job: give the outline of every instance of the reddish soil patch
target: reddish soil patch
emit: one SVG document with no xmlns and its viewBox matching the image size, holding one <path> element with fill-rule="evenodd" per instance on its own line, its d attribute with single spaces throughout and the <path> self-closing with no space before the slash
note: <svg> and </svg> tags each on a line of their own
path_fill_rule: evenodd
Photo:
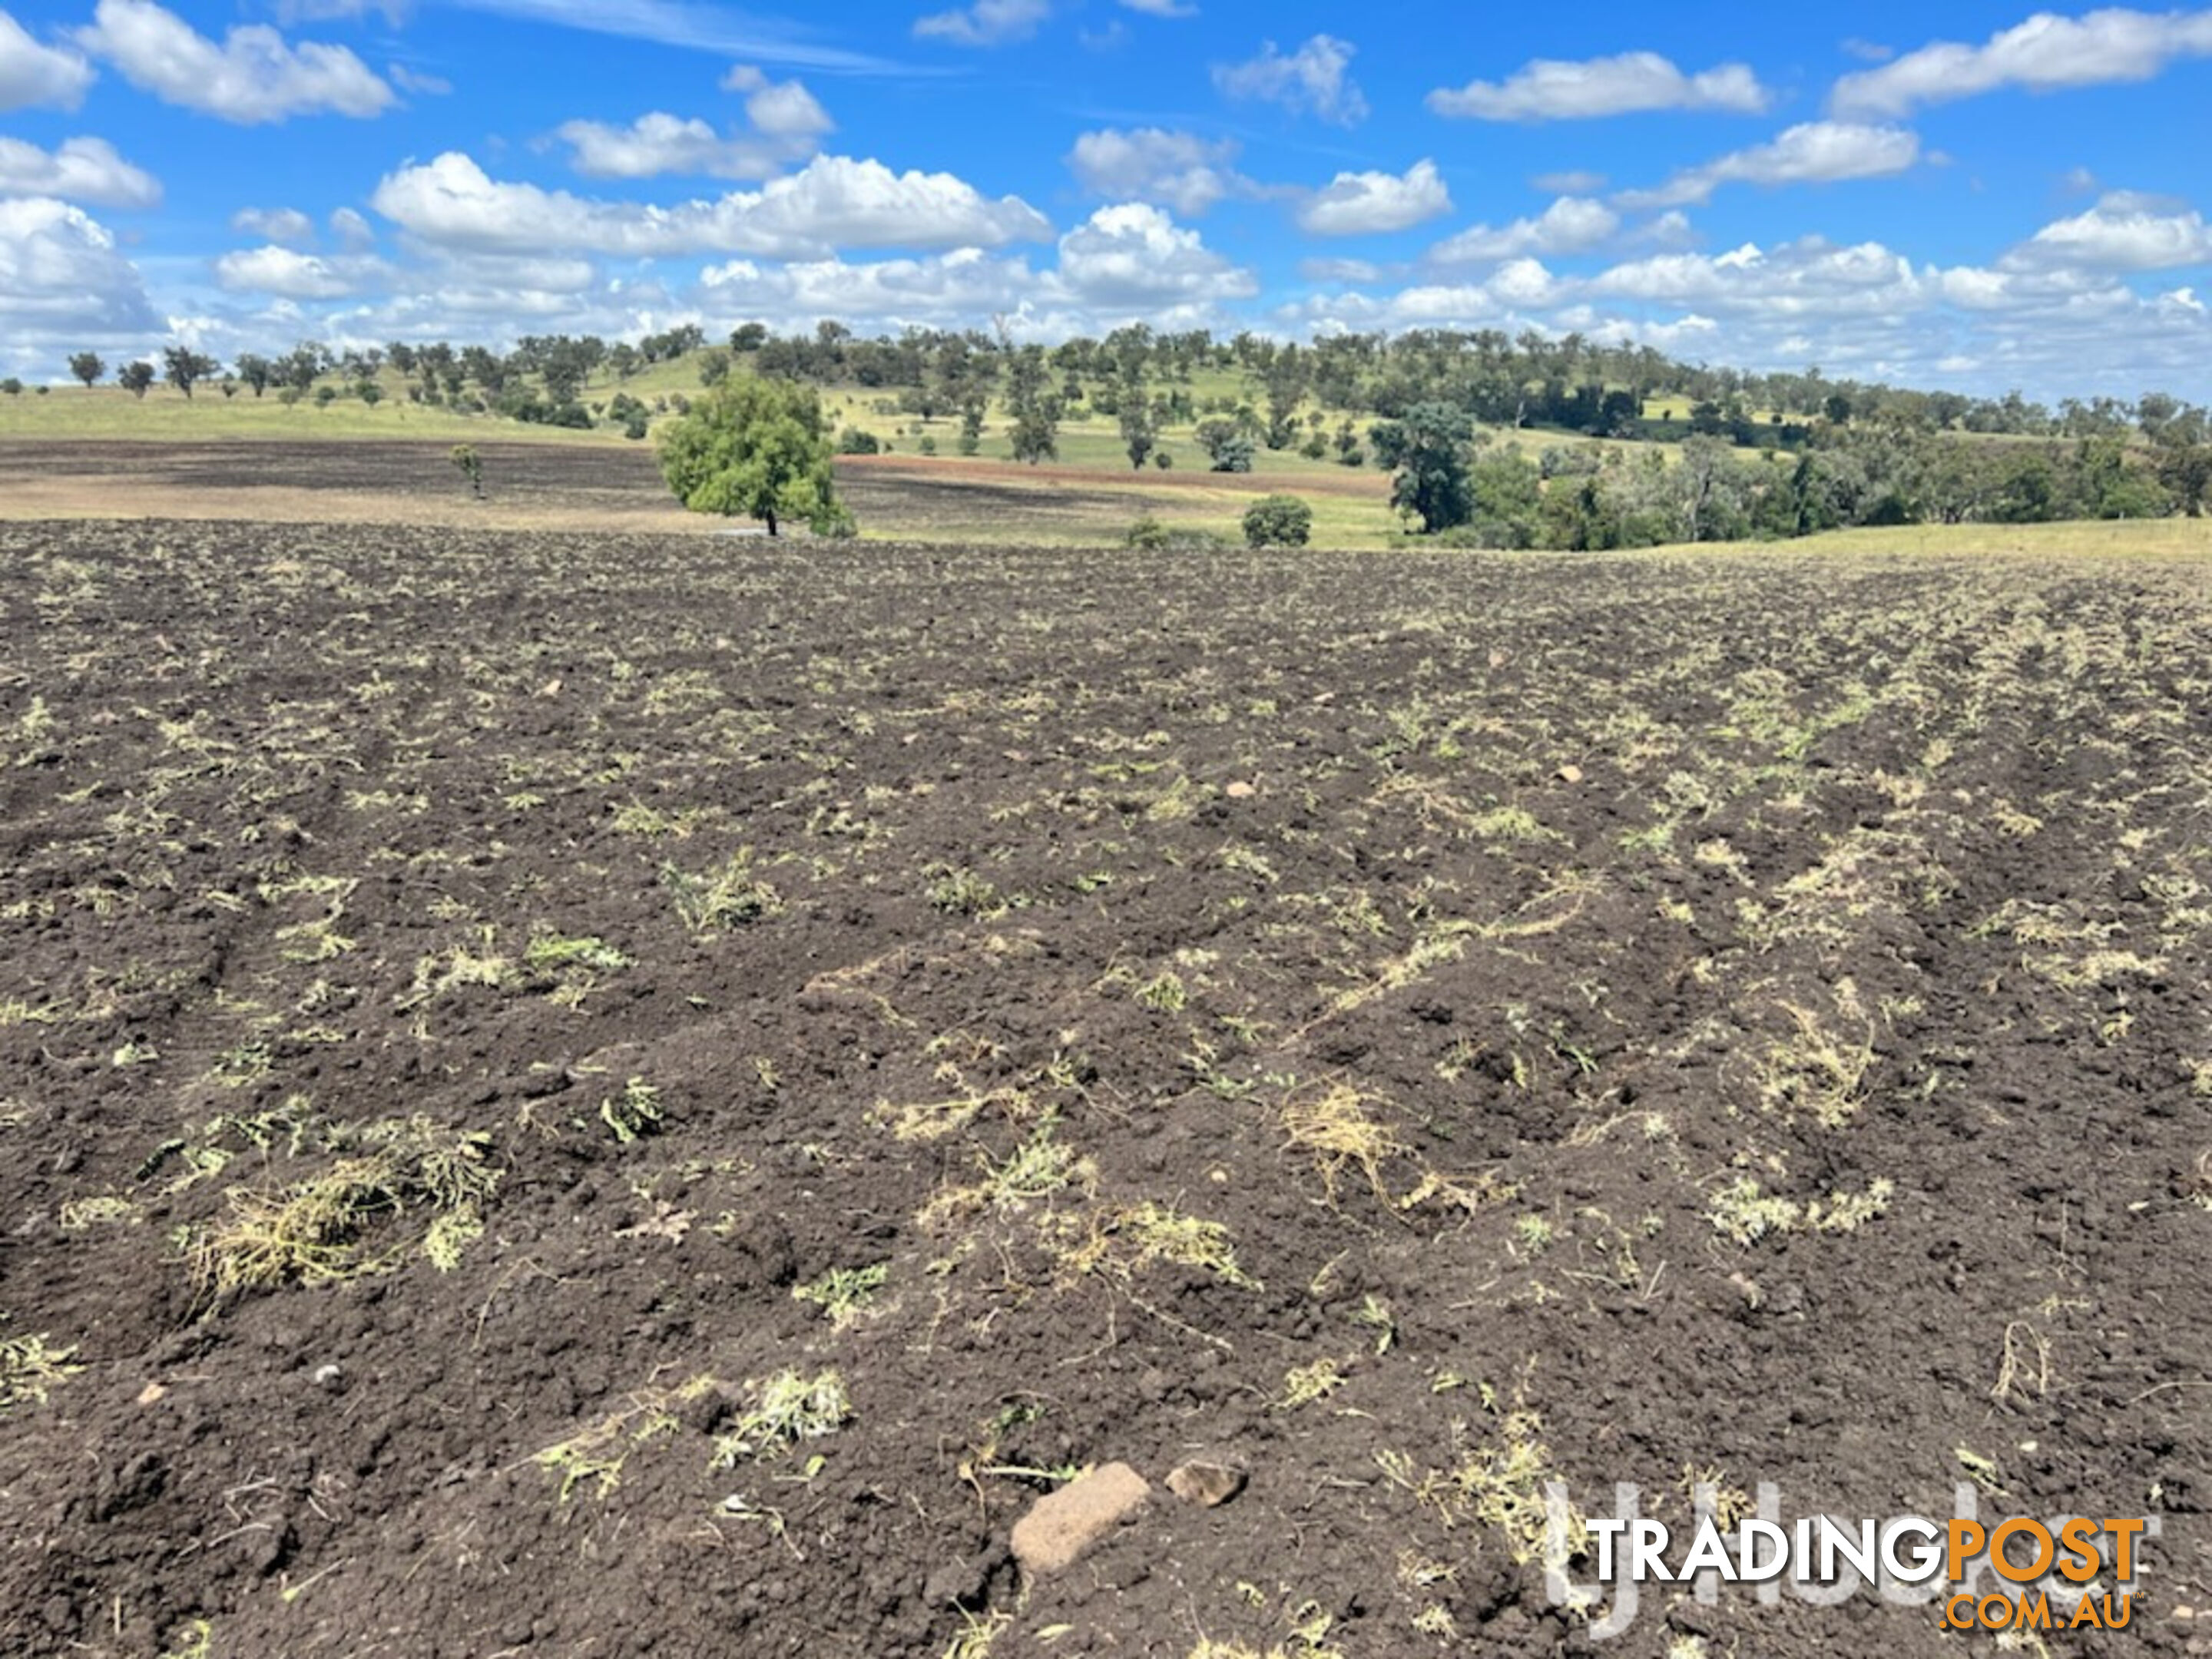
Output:
<svg viewBox="0 0 2212 1659">
<path fill-rule="evenodd" d="M 1680 1522 L 1692 1478 L 1779 1487 L 1786 1514 L 1942 1515 L 1977 1477 L 1982 1512 L 2158 1517 L 2132 1628 L 2052 1640 L 2080 1654 L 2202 1651 L 2212 1426 L 2212 909 L 2205 855 L 2212 744 L 2203 569 L 1420 556 L 1131 558 L 447 531 L 157 523 L 0 526 L 0 1313 L 58 1364 L 0 1418 L 0 1650 L 27 1655 L 744 1655 L 1145 1654 L 1954 1653 L 1931 1607 L 1658 1595 L 1615 1644 L 1547 1598 L 1531 1507 L 1551 1476 L 1592 1510 L 1622 1480 Z M 1122 1460 L 1156 1491 L 1066 1571 L 1024 1585 L 1007 1547 L 1012 1525 L 1076 1468 Z M 1249 1474 L 1219 1509 L 1182 1504 L 1161 1483 L 1193 1456 Z"/>
<path fill-rule="evenodd" d="M 998 488 L 1025 494 L 1039 489 L 1069 487 L 1097 490 L 1103 483 L 1112 486 L 1106 493 L 1122 501 L 1131 491 L 1158 492 L 1169 496 L 1180 492 L 1254 488 L 1266 482 L 1264 475 L 1214 473 L 1202 469 L 1164 471 L 1155 469 L 1101 471 L 1099 468 L 969 459 L 927 459 L 894 453 L 840 457 L 836 465 L 841 479 L 848 483 L 889 477 L 951 489 L 967 487 Z M 1298 474 L 1293 487 L 1302 495 L 1331 495 L 1381 501 L 1389 495 L 1388 474 L 1339 468 L 1316 469 Z"/>
</svg>

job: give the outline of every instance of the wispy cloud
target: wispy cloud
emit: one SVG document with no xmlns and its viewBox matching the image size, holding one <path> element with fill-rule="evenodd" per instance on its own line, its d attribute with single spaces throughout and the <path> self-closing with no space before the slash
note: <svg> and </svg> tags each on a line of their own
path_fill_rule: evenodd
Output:
<svg viewBox="0 0 2212 1659">
<path fill-rule="evenodd" d="M 1369 112 L 1368 101 L 1346 71 L 1356 48 L 1350 43 L 1324 33 L 1313 36 L 1293 53 L 1285 55 L 1272 40 L 1265 42 L 1258 57 L 1238 64 L 1214 65 L 1212 76 L 1218 88 L 1229 98 L 1276 102 L 1294 112 L 1310 113 L 1323 120 L 1350 127 L 1364 119 Z"/>
<path fill-rule="evenodd" d="M 970 46 L 989 46 L 1026 40 L 1034 35 L 1050 12 L 1050 0 L 975 0 L 973 5 L 927 15 L 916 21 L 913 30 L 917 38 L 937 38 Z"/>
<path fill-rule="evenodd" d="M 691 0 L 446 0 L 460 8 L 529 21 L 702 51 L 735 58 L 843 74 L 921 74 L 931 70 L 823 43 L 815 31 L 787 20 L 758 16 Z"/>
</svg>

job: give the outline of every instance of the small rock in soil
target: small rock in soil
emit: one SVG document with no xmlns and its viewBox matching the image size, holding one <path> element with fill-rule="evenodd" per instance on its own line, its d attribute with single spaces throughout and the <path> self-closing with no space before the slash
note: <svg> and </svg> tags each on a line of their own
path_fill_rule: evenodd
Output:
<svg viewBox="0 0 2212 1659">
<path fill-rule="evenodd" d="M 1180 1465 L 1166 1477 L 1165 1485 L 1180 1498 L 1210 1509 L 1227 1503 L 1243 1491 L 1248 1479 L 1245 1471 L 1217 1462 L 1194 1461 Z"/>
</svg>

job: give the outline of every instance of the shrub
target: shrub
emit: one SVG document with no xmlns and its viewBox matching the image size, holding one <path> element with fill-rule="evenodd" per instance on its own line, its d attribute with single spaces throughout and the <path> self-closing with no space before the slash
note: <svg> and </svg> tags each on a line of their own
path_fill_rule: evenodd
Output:
<svg viewBox="0 0 2212 1659">
<path fill-rule="evenodd" d="M 1124 534 L 1124 545 L 1136 550 L 1176 552 L 1216 552 L 1227 550 L 1231 544 L 1217 532 L 1200 527 L 1186 526 L 1170 526 L 1148 514 L 1138 519 Z"/>
<path fill-rule="evenodd" d="M 1440 532 L 1429 541 L 1431 546 L 1458 550 L 1521 550 L 1534 545 L 1534 526 L 1525 520 L 1483 518 Z"/>
<path fill-rule="evenodd" d="M 1241 520 L 1247 546 L 1255 549 L 1271 546 L 1291 547 L 1306 545 L 1310 538 L 1313 518 L 1311 507 L 1295 496 L 1276 494 L 1260 498 L 1247 508 Z"/>
<path fill-rule="evenodd" d="M 480 456 L 471 445 L 461 444 L 453 447 L 449 453 L 449 459 L 468 483 L 473 495 L 481 498 L 483 493 L 482 485 L 483 468 Z"/>
<path fill-rule="evenodd" d="M 839 434 L 836 447 L 837 453 L 847 455 L 874 455 L 882 453 L 882 445 L 873 434 L 851 426 L 847 426 Z"/>
<path fill-rule="evenodd" d="M 1136 520 L 1125 533 L 1123 539 L 1125 547 L 1144 550 L 1159 550 L 1166 548 L 1169 533 L 1167 526 L 1148 513 Z"/>
</svg>

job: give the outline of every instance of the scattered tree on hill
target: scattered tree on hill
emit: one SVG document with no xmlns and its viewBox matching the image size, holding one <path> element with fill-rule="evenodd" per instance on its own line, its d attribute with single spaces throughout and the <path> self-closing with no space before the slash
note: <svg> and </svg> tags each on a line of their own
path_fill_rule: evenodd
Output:
<svg viewBox="0 0 2212 1659">
<path fill-rule="evenodd" d="M 210 378 L 219 372 L 220 365 L 212 358 L 181 344 L 164 349 L 164 379 L 189 399 L 192 397 L 192 388 L 202 380 Z"/>
<path fill-rule="evenodd" d="M 118 371 L 118 382 L 141 400 L 155 382 L 155 372 L 151 363 L 142 360 L 131 362 Z"/>
<path fill-rule="evenodd" d="M 1304 546 L 1310 541 L 1313 519 L 1312 508 L 1299 498 L 1282 493 L 1263 496 L 1249 507 L 1243 517 L 1242 526 L 1248 547 L 1255 549 L 1273 546 Z"/>
<path fill-rule="evenodd" d="M 277 377 L 276 365 L 256 353 L 241 354 L 236 360 L 235 369 L 238 379 L 251 389 L 257 399 L 262 396 L 267 388 Z"/>
<path fill-rule="evenodd" d="M 2212 495 L 2212 443 L 2167 443 L 2163 447 L 2157 463 L 2159 478 L 2171 495 L 2175 505 L 2190 518 L 2202 516 L 2207 497 Z"/>
<path fill-rule="evenodd" d="M 1262 372 L 1268 406 L 1265 438 L 1268 448 L 1279 451 L 1289 446 L 1296 434 L 1297 408 L 1304 395 L 1310 380 L 1310 359 L 1295 343 L 1281 348 Z"/>
<path fill-rule="evenodd" d="M 507 379 L 506 364 L 498 357 L 482 346 L 472 345 L 463 348 L 459 356 L 459 368 L 461 374 L 476 383 L 484 393 L 495 395 L 505 388 Z"/>
<path fill-rule="evenodd" d="M 1007 399 L 1011 420 L 1010 437 L 1013 459 L 1034 465 L 1043 459 L 1057 459 L 1057 431 L 1063 407 L 1060 398 L 1050 389 L 1046 357 L 1041 347 L 1032 345 L 1021 348 L 1015 355 L 1009 371 Z"/>
<path fill-rule="evenodd" d="M 318 378 L 331 367 L 331 360 L 327 348 L 319 342 L 308 341 L 300 343 L 278 368 L 284 382 L 303 397 L 310 392 Z"/>
<path fill-rule="evenodd" d="M 817 534 L 849 533 L 852 520 L 834 492 L 830 434 L 819 398 L 813 390 L 787 381 L 749 375 L 733 379 L 691 405 L 688 413 L 665 428 L 659 440 L 660 468 L 673 493 L 690 511 L 761 519 L 775 537 L 783 519 L 803 520 Z"/>
<path fill-rule="evenodd" d="M 1370 429 L 1370 438 L 1379 462 L 1395 471 L 1391 505 L 1400 512 L 1419 517 L 1424 532 L 1433 533 L 1467 522 L 1474 509 L 1469 476 L 1473 425 L 1465 413 L 1452 404 L 1427 401 L 1411 407 L 1401 419 L 1380 422 Z"/>
<path fill-rule="evenodd" d="M 384 395 L 383 389 L 380 383 L 374 380 L 365 379 L 357 383 L 356 389 L 356 394 L 366 405 L 373 408 L 380 403 Z"/>
<path fill-rule="evenodd" d="M 1133 470 L 1142 469 L 1158 444 L 1157 414 L 1144 391 L 1140 377 L 1132 374 L 1115 389 L 1116 412 L 1120 434 Z"/>
<path fill-rule="evenodd" d="M 1251 471 L 1256 453 L 1249 433 L 1237 421 L 1216 418 L 1201 422 L 1196 429 L 1196 440 L 1209 457 L 1211 471 L 1226 473 L 1246 473 Z"/>
<path fill-rule="evenodd" d="M 9 376 L 3 380 L 0 380 L 0 392 L 10 396 L 20 396 L 23 388 L 22 383 L 18 377 Z"/>
<path fill-rule="evenodd" d="M 70 357 L 68 365 L 72 375 L 90 390 L 106 374 L 106 364 L 95 352 L 83 351 L 74 354 Z"/>
</svg>

